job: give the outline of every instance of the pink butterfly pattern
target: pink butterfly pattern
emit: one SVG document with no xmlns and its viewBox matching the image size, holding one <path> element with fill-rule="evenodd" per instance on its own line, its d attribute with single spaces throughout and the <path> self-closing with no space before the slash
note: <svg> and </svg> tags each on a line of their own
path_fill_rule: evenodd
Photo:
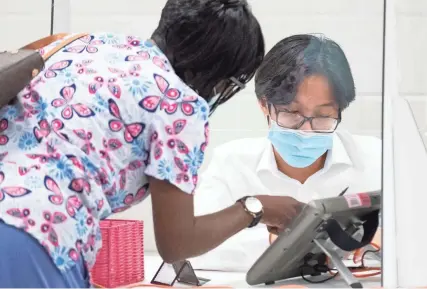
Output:
<svg viewBox="0 0 427 289">
<path fill-rule="evenodd" d="M 157 109 L 163 110 L 169 114 L 175 114 L 179 107 L 183 114 L 187 116 L 192 116 L 195 112 L 195 104 L 197 101 L 197 96 L 181 96 L 181 92 L 175 88 L 170 88 L 170 84 L 165 78 L 158 74 L 154 74 L 154 80 L 156 84 L 162 95 L 150 95 L 143 98 L 139 103 L 140 107 L 152 113 L 157 111 Z"/>
<path fill-rule="evenodd" d="M 25 188 L 20 186 L 2 186 L 0 189 L 0 203 L 4 200 L 6 196 L 8 196 L 12 198 L 17 198 L 22 197 L 31 193 L 31 190 Z M 0 185 L 5 180 L 5 176 L 4 172 L 0 171 Z"/>
<path fill-rule="evenodd" d="M 73 178 L 68 187 L 70 190 L 79 194 L 84 192 L 88 194 L 91 192 L 91 186 L 88 180 L 84 178 L 75 178 L 74 180 Z"/>
<path fill-rule="evenodd" d="M 126 35 L 113 35 L 115 42 L 104 42 L 105 36 L 95 34 L 86 36 L 71 43 L 55 54 L 45 63 L 45 67 L 0 114 L 0 214 L 2 221 L 27 231 L 43 246 L 56 262 L 58 269 L 65 272 L 80 259 L 89 266 L 93 265 L 101 243 L 99 222 L 113 213 L 123 211 L 144 200 L 150 194 L 146 174 L 169 182 L 190 195 L 196 186 L 199 162 L 207 145 L 209 132 L 207 121 L 199 115 L 201 105 L 208 111 L 208 104 L 176 76 L 167 58 L 153 42 Z M 49 53 L 60 41 L 43 48 L 41 53 Z M 197 155 L 197 160 L 192 162 L 193 155 Z"/>
<path fill-rule="evenodd" d="M 206 123 L 204 128 L 204 132 L 205 140 L 202 144 L 201 147 L 201 151 L 204 152 L 205 152 L 206 149 L 209 143 L 209 127 L 208 123 Z"/>
<path fill-rule="evenodd" d="M 150 58 L 150 54 L 147 52 L 143 50 L 142 51 L 138 51 L 136 55 L 129 55 L 125 57 L 125 61 L 142 61 L 149 60 Z"/>
<path fill-rule="evenodd" d="M 33 107 L 33 106 L 28 103 L 24 103 L 23 106 L 23 110 L 22 112 L 15 120 L 19 122 L 23 121 L 28 118 L 30 118 L 33 116 L 37 115 L 40 112 Z"/>
<path fill-rule="evenodd" d="M 47 143 L 46 146 L 46 153 L 30 154 L 26 154 L 26 157 L 31 158 L 29 159 L 37 160 L 39 164 L 45 164 L 51 160 L 57 160 L 60 158 L 60 154 L 58 154 L 55 148 L 51 144 Z"/>
<path fill-rule="evenodd" d="M 22 227 L 26 232 L 30 227 L 34 227 L 36 224 L 36 222 L 30 217 L 31 213 L 30 209 L 27 208 L 23 209 L 15 208 L 11 208 L 6 211 L 6 213 L 16 218 L 20 218 L 18 219 L 22 220 Z"/>
<path fill-rule="evenodd" d="M 81 53 L 86 52 L 90 54 L 97 53 L 98 51 L 98 47 L 96 47 L 105 43 L 101 40 L 96 40 L 94 36 L 90 35 L 80 38 L 79 42 L 83 42 L 83 44 L 77 45 L 73 45 L 66 47 L 63 51 L 63 52 L 76 53 Z"/>
<path fill-rule="evenodd" d="M 181 140 L 179 139 L 179 135 L 184 129 L 187 123 L 185 119 L 178 119 L 173 122 L 172 126 L 167 125 L 165 128 L 166 133 L 170 136 L 166 143 L 169 148 L 171 149 L 175 149 L 180 153 L 185 155 L 189 153 L 189 149 L 187 145 Z"/>
<path fill-rule="evenodd" d="M 153 153 L 152 151 L 153 156 L 156 161 L 160 160 L 163 155 L 163 148 L 164 144 L 162 140 L 158 138 L 160 137 L 159 136 L 158 132 L 154 131 L 150 137 L 150 140 L 152 144 L 153 148 Z"/>
<path fill-rule="evenodd" d="M 121 212 L 127 209 L 132 205 L 141 202 L 148 194 L 148 184 L 145 184 L 137 190 L 136 194 L 131 193 L 127 193 L 123 198 L 123 205 L 112 210 L 116 213 Z M 144 166 L 143 162 L 137 160 L 131 162 L 124 168 L 119 171 L 119 188 L 121 193 L 126 192 L 127 182 L 127 173 L 129 172 L 136 171 Z"/>
<path fill-rule="evenodd" d="M 92 132 L 84 130 L 85 129 L 76 129 L 72 131 L 80 138 L 80 139 L 84 141 L 84 145 L 80 149 L 88 155 L 90 155 L 91 152 L 96 150 L 94 146 L 91 141 L 92 139 Z"/>
<path fill-rule="evenodd" d="M 54 194 L 52 194 L 48 196 L 48 200 L 53 204 L 55 205 L 59 205 L 63 204 L 64 198 L 60 188 L 53 178 L 52 178 L 49 176 L 45 176 L 44 181 L 44 185 L 47 190 Z"/>
<path fill-rule="evenodd" d="M 77 74 L 84 74 L 89 75 L 96 74 L 97 72 L 96 70 L 89 66 L 93 63 L 93 60 L 89 59 L 86 60 L 84 60 L 80 63 L 76 63 L 75 65 L 77 69 Z"/>
<path fill-rule="evenodd" d="M 165 58 L 157 56 L 154 56 L 152 61 L 153 61 L 154 64 L 159 67 L 163 70 L 167 72 L 171 71 L 170 70 L 168 63 L 168 62 Z"/>
<path fill-rule="evenodd" d="M 60 92 L 61 98 L 54 99 L 51 103 L 53 107 L 58 108 L 63 107 L 61 114 L 62 118 L 67 120 L 73 117 L 74 112 L 80 117 L 85 118 L 93 116 L 94 112 L 86 105 L 82 103 L 76 103 L 72 104 L 73 97 L 76 92 L 76 84 L 71 84 L 73 85 L 63 87 Z"/>
<path fill-rule="evenodd" d="M 139 38 L 132 36 L 128 36 L 126 37 L 127 45 L 128 45 L 132 47 L 140 47 L 141 45 L 141 40 Z"/>
<path fill-rule="evenodd" d="M 35 126 L 33 129 L 33 133 L 35 137 L 39 143 L 50 134 L 51 130 L 50 126 L 47 120 L 46 119 L 42 119 L 42 120 L 38 122 L 38 126 Z"/>
<path fill-rule="evenodd" d="M 36 170 L 40 170 L 41 168 L 41 166 L 36 164 L 37 165 L 32 165 L 28 167 L 21 166 L 18 168 L 18 172 L 20 176 L 23 176 L 27 174 L 33 170 L 35 169 Z"/>
<path fill-rule="evenodd" d="M 22 220 L 22 229 L 24 229 L 24 231 L 29 231 L 27 230 L 31 227 L 34 227 L 36 224 L 36 222 L 30 217 L 31 213 L 30 209 L 23 209 L 14 208 L 7 210 L 6 213 L 16 218 L 20 218 L 18 219 Z"/>
<path fill-rule="evenodd" d="M 128 209 L 133 205 L 140 203 L 143 200 L 148 196 L 148 184 L 145 184 L 143 187 L 139 188 L 135 194 L 129 193 L 124 197 L 124 202 L 123 200 L 124 205 L 120 207 L 113 208 L 113 212 L 116 213 L 122 212 Z"/>
<path fill-rule="evenodd" d="M 48 211 L 44 211 L 43 213 L 43 217 L 45 222 L 41 225 L 41 232 L 46 234 L 48 235 L 48 239 L 53 246 L 57 247 L 59 244 L 58 240 L 58 236 L 56 232 L 54 227 L 59 224 L 63 223 L 67 220 L 67 216 L 61 212 L 56 212 L 52 213 Z"/>
<path fill-rule="evenodd" d="M 78 211 L 83 207 L 83 203 L 78 196 L 73 196 L 69 197 L 66 204 L 66 208 L 67 212 L 70 217 L 74 218 L 77 212 Z"/>
<path fill-rule="evenodd" d="M 99 151 L 101 158 L 105 159 L 109 168 L 111 172 L 114 172 L 114 169 L 111 163 L 110 153 L 112 153 L 117 150 L 121 148 L 123 146 L 122 142 L 118 139 L 108 139 L 110 140 L 103 139 L 103 143 L 104 149 L 103 149 Z"/>
<path fill-rule="evenodd" d="M 3 134 L 8 128 L 9 127 L 9 123 L 7 119 L 1 119 L 0 122 L 0 146 L 3 146 L 7 144 L 9 140 L 9 137 L 7 135 Z"/>
<path fill-rule="evenodd" d="M 110 114 L 116 118 L 111 120 L 110 120 L 108 124 L 111 131 L 116 132 L 123 130 L 124 139 L 127 143 L 131 143 L 133 140 L 138 138 L 144 130 L 145 124 L 140 122 L 136 122 L 128 124 L 125 123 L 121 117 L 120 110 L 117 104 L 113 99 L 109 99 L 108 101 Z"/>
<path fill-rule="evenodd" d="M 138 160 L 130 162 L 125 168 L 124 168 L 119 171 L 119 185 L 120 189 L 124 190 L 126 188 L 127 176 L 127 172 L 130 171 L 135 171 L 142 167 L 143 166 L 143 162 Z"/>
<path fill-rule="evenodd" d="M 69 67 L 70 67 L 73 61 L 71 60 L 62 60 L 51 65 L 46 71 L 44 75 L 47 79 L 51 78 L 55 78 L 58 74 L 58 72 L 60 72 Z"/>
<path fill-rule="evenodd" d="M 112 78 L 108 79 L 107 84 L 108 89 L 112 95 L 116 98 L 120 98 L 122 93 L 121 88 L 117 83 L 117 79 L 115 78 Z M 99 89 L 103 87 L 105 81 L 102 77 L 98 76 L 99 77 L 95 77 L 94 82 L 90 83 L 89 86 L 89 93 L 91 94 L 95 94 Z"/>
<path fill-rule="evenodd" d="M 59 119 L 54 119 L 51 124 L 51 128 L 59 138 L 63 139 L 61 140 L 69 141 L 69 139 L 68 135 L 62 132 L 62 130 L 64 127 L 64 123 Z"/>
</svg>

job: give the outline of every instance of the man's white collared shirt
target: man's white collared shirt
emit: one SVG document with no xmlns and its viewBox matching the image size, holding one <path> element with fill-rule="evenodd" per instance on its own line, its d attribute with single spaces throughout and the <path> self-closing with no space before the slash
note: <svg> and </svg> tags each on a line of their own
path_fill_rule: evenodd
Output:
<svg viewBox="0 0 427 289">
<path fill-rule="evenodd" d="M 324 198 L 337 196 L 348 187 L 347 194 L 372 191 L 381 189 L 381 140 L 377 138 L 368 136 L 356 136 L 344 131 L 337 131 L 334 136 L 333 148 L 328 152 L 324 168 L 307 179 L 304 184 L 283 174 L 278 170 L 274 156 L 272 146 L 267 138 L 240 139 L 221 145 L 215 149 L 210 164 L 201 178 L 200 187 L 196 190 L 195 203 L 195 209 L 196 215 L 209 214 L 233 205 L 237 200 L 245 196 L 258 195 L 266 195 L 289 196 L 306 203 L 314 199 Z M 265 225 L 261 224 L 253 228 L 246 229 L 231 238 L 212 251 L 191 261 L 195 268 L 200 269 L 235 271 L 246 271 L 266 249 L 269 245 L 269 234 Z"/>
</svg>

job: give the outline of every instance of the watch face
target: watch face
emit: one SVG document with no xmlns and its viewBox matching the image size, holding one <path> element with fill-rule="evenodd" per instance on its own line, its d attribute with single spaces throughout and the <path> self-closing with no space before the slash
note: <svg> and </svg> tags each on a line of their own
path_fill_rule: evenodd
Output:
<svg viewBox="0 0 427 289">
<path fill-rule="evenodd" d="M 252 197 L 250 197 L 245 200 L 245 205 L 248 211 L 249 211 L 256 214 L 262 211 L 263 207 L 261 202 L 256 198 Z"/>
</svg>

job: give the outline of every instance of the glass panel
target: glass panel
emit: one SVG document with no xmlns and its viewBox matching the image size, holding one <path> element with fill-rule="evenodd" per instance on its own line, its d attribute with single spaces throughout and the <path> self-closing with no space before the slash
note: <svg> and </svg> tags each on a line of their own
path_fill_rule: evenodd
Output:
<svg viewBox="0 0 427 289">
<path fill-rule="evenodd" d="M 381 190 L 383 47 L 383 16 L 384 0 L 309 0 L 301 1 L 279 0 L 247 0 L 262 27 L 267 54 L 254 79 L 227 103 L 218 107 L 210 120 L 210 137 L 195 199 L 195 210 L 197 215 L 212 213 L 231 206 L 244 196 L 257 196 L 261 201 L 278 196 L 277 202 L 263 201 L 266 215 L 278 201 L 290 207 L 289 212 L 299 212 L 299 208 L 312 201 L 344 195 L 357 195 L 336 203 L 348 210 L 354 200 L 363 207 L 370 203 L 362 193 Z M 166 0 L 145 1 L 137 0 L 56 0 L 51 12 L 51 1 L 43 1 L 42 14 L 34 4 L 27 5 L 25 0 L 7 0 L 6 10 L 0 12 L 0 36 L 7 44 L 0 43 L 0 48 L 18 47 L 48 34 L 51 29 L 55 32 L 105 31 L 103 41 L 108 44 L 122 44 L 123 49 L 130 43 L 116 43 L 115 32 L 149 39 L 157 26 Z M 427 134 L 425 65 L 420 65 L 425 60 L 427 48 L 427 32 L 419 27 L 427 27 L 423 17 L 427 5 L 421 0 L 408 12 L 402 3 L 410 0 L 398 0 L 404 15 L 399 25 L 400 72 L 405 76 L 400 82 L 401 94 L 409 103 L 422 138 L 426 142 Z M 283 230 L 267 220 L 264 215 L 259 226 L 239 233 L 208 254 L 190 261 L 196 269 L 231 271 L 247 271 Z M 152 222 L 152 212 L 148 198 L 143 204 L 117 217 L 145 220 L 144 242 L 146 251 L 156 251 Z M 167 283 L 173 281 L 173 271 L 168 264 L 158 276 Z M 91 89 L 100 88 L 108 92 L 108 83 L 96 83 L 93 76 L 87 76 L 87 82 L 92 84 Z M 95 154 L 101 150 L 105 158 L 112 162 L 102 147 L 95 150 L 85 141 L 80 146 Z M 197 151 L 181 165 L 189 168 L 199 161 Z M 73 49 L 85 54 L 95 51 L 88 42 Z M 60 101 L 65 113 L 73 113 L 75 103 Z M 364 281 L 375 287 L 379 285 L 378 277 L 370 277 Z M 376 250 L 381 241 L 381 234 L 377 234 L 371 249 Z M 104 58 L 110 63 L 119 61 L 113 53 Z M 116 92 L 115 79 L 109 77 L 111 91 Z M 39 118 L 29 132 L 39 131 Z M 289 218 L 286 228 L 292 225 L 296 213 Z M 246 0 L 230 0 L 230 7 Z M 146 90 L 137 80 L 137 90 Z M 241 81 L 238 74 L 226 78 L 228 82 L 232 77 Z M 355 266 L 362 265 L 359 253 Z M 132 181 L 143 176 L 132 174 Z M 278 109 L 274 114 L 270 109 L 271 105 Z M 118 176 L 121 169 L 113 175 L 119 183 Z M 253 200 L 252 205 L 256 208 L 259 203 Z M 88 74 L 96 72 L 89 67 Z M 107 102 L 101 99 L 99 106 Z M 228 1 L 221 0 L 220 6 Z M 417 22 L 417 29 L 411 28 Z M 21 132 L 15 132 L 16 139 Z M 279 120 L 278 115 L 286 115 Z M 52 11 L 55 17 L 50 19 Z"/>
<path fill-rule="evenodd" d="M 420 230 L 418 223 L 423 222 L 423 213 L 427 200 L 427 196 L 424 192 L 427 185 L 427 84 L 426 80 L 427 74 L 427 18 L 427 2 L 416 0 L 396 0 L 395 26 L 397 53 L 396 57 L 398 77 L 395 81 L 398 85 L 398 93 L 392 110 L 393 118 L 394 179 L 395 189 L 394 195 L 396 206 L 392 210 L 394 211 L 396 228 L 396 260 L 399 260 L 396 273 L 399 287 L 411 287 L 424 286 L 427 281 L 425 274 L 425 265 L 423 261 L 427 258 L 427 254 L 424 249 L 426 234 L 425 230 Z M 384 172 L 387 172 L 387 167 L 384 167 Z"/>
</svg>

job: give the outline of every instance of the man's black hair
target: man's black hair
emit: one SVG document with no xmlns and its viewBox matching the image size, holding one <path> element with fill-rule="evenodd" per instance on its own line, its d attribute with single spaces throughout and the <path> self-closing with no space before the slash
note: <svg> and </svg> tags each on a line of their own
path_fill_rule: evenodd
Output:
<svg viewBox="0 0 427 289">
<path fill-rule="evenodd" d="M 267 102 L 274 104 L 288 104 L 293 101 L 296 95 L 298 87 L 307 76 L 316 75 L 322 75 L 327 78 L 333 90 L 335 99 L 340 111 L 346 108 L 355 98 L 355 86 L 350 66 L 344 52 L 339 45 L 335 42 L 322 36 L 304 34 L 291 36 L 284 39 L 279 42 L 268 52 L 255 77 L 255 89 L 258 99 L 266 99 Z"/>
</svg>

